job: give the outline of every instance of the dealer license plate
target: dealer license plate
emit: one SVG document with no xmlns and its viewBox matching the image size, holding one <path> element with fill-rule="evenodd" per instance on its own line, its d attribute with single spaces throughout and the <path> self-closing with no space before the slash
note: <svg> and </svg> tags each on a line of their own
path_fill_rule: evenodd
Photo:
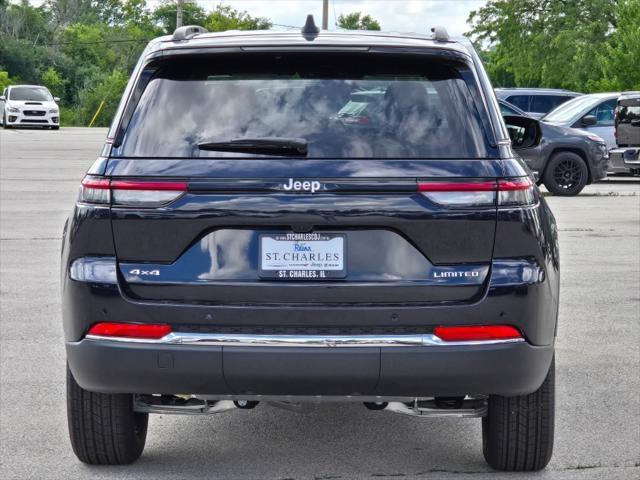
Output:
<svg viewBox="0 0 640 480">
<path fill-rule="evenodd" d="M 346 277 L 345 246 L 345 236 L 341 234 L 315 233 L 286 233 L 282 234 L 264 234 L 260 236 L 260 261 L 259 274 L 261 278 L 296 280 L 320 280 L 342 278 Z"/>
</svg>

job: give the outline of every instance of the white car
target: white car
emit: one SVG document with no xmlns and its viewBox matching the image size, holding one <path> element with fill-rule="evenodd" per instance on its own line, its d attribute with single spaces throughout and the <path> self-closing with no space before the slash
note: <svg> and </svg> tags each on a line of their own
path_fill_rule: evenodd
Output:
<svg viewBox="0 0 640 480">
<path fill-rule="evenodd" d="M 616 148 L 615 129 L 615 110 L 620 92 L 581 95 L 557 107 L 541 119 L 545 122 L 558 126 L 575 128 L 600 137 L 605 140 L 608 150 Z"/>
<path fill-rule="evenodd" d="M 60 99 L 56 97 L 54 98 L 46 87 L 33 85 L 13 85 L 6 88 L 0 97 L 0 118 L 5 129 L 17 126 L 40 126 L 46 128 L 59 129 L 60 114 L 57 103 Z"/>
</svg>

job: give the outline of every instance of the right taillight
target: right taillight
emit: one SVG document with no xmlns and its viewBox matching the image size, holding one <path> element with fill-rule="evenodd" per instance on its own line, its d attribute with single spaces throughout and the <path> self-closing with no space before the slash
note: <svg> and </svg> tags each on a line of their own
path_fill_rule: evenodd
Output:
<svg viewBox="0 0 640 480">
<path fill-rule="evenodd" d="M 87 176 L 83 180 L 79 200 L 84 203 L 105 204 L 111 204 L 123 206 L 156 206 L 165 204 L 177 199 L 187 191 L 188 187 L 187 182 L 177 181 L 120 180 L 112 180 Z"/>
<path fill-rule="evenodd" d="M 508 325 L 463 325 L 461 326 L 439 326 L 435 327 L 434 332 L 435 336 L 445 342 L 476 341 L 495 341 L 516 340 L 523 339 L 521 332 L 515 327 Z"/>
<path fill-rule="evenodd" d="M 534 185 L 529 177 L 519 177 L 514 179 L 457 181 L 418 181 L 417 188 L 420 193 L 433 202 L 444 206 L 453 207 L 512 206 L 525 206 L 535 203 Z"/>
<path fill-rule="evenodd" d="M 519 177 L 521 178 L 509 179 L 504 179 L 498 180 L 498 206 L 522 206 L 534 204 L 536 200 L 535 197 L 534 184 L 529 177 Z"/>
</svg>

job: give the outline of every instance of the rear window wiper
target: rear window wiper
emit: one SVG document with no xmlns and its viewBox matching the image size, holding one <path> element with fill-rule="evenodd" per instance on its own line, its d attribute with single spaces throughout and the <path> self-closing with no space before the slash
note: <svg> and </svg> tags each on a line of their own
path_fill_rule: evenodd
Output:
<svg viewBox="0 0 640 480">
<path fill-rule="evenodd" d="M 267 155 L 294 156 L 307 156 L 307 141 L 302 138 L 268 137 L 258 137 L 256 138 L 240 138 L 227 141 L 200 143 L 198 146 L 199 150 L 212 151 L 248 153 L 253 153 Z"/>
</svg>

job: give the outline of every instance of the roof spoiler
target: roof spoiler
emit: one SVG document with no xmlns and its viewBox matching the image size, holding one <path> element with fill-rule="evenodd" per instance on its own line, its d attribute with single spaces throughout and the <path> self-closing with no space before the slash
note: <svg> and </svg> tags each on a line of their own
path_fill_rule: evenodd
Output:
<svg viewBox="0 0 640 480">
<path fill-rule="evenodd" d="M 431 28 L 431 32 L 433 33 L 432 37 L 435 41 L 440 42 L 448 42 L 450 39 L 449 35 L 445 27 L 441 26 L 435 26 Z"/>
<path fill-rule="evenodd" d="M 177 28 L 174 32 L 172 37 L 172 41 L 181 41 L 190 39 L 199 34 L 208 33 L 207 29 L 203 27 L 195 25 L 189 25 Z"/>
</svg>

